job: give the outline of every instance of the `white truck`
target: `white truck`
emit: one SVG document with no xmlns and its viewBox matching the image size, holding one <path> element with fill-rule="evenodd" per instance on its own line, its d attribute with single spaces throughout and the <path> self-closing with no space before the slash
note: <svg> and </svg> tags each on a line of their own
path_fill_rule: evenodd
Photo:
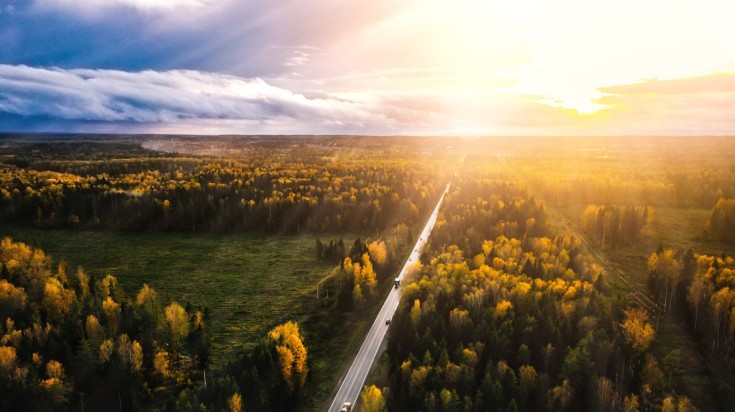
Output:
<svg viewBox="0 0 735 412">
<path fill-rule="evenodd" d="M 352 410 L 352 406 L 351 402 L 344 402 L 341 407 L 340 412 L 351 412 Z"/>
</svg>

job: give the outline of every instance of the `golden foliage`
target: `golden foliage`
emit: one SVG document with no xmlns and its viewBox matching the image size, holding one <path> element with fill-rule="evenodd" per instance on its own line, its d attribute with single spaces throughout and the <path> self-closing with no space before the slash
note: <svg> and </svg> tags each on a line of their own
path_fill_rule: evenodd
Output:
<svg viewBox="0 0 735 412">
<path fill-rule="evenodd" d="M 283 379 L 291 387 L 293 387 L 294 379 L 294 373 L 293 368 L 295 357 L 291 351 L 285 346 L 281 345 L 277 345 L 276 350 Z"/>
<path fill-rule="evenodd" d="M 505 300 L 502 300 L 496 304 L 495 312 L 498 317 L 503 317 L 513 306 L 511 302 L 507 300 L 503 299 Z"/>
<path fill-rule="evenodd" d="M 665 397 L 662 403 L 661 408 L 661 412 L 676 412 L 676 402 L 673 396 L 669 395 L 670 396 Z"/>
<path fill-rule="evenodd" d="M 530 365 L 522 365 L 519 370 L 519 374 L 520 386 L 521 390 L 527 393 L 534 389 L 536 385 L 537 381 L 537 373 L 534 367 Z"/>
<path fill-rule="evenodd" d="M 36 352 L 35 351 L 32 355 L 32 362 L 35 366 L 39 367 L 42 365 L 43 361 L 43 356 Z"/>
<path fill-rule="evenodd" d="M 387 252 L 386 243 L 383 241 L 379 241 L 370 242 L 367 246 L 370 258 L 377 264 L 381 265 L 385 263 L 387 258 Z"/>
<path fill-rule="evenodd" d="M 169 353 L 164 350 L 160 350 L 155 354 L 153 362 L 154 372 L 155 374 L 164 379 L 171 377 Z"/>
<path fill-rule="evenodd" d="M 49 378 L 56 378 L 60 380 L 64 377 L 64 372 L 62 364 L 59 362 L 54 360 L 50 360 L 46 366 L 46 373 Z"/>
<path fill-rule="evenodd" d="M 469 316 L 469 311 L 465 310 L 461 310 L 457 308 L 453 308 L 450 312 L 449 316 L 450 324 L 454 330 L 458 332 L 461 331 L 463 326 L 470 321 Z"/>
<path fill-rule="evenodd" d="M 471 367 L 473 367 L 478 363 L 479 359 L 479 358 L 476 352 L 470 348 L 464 348 L 462 354 L 464 363 Z"/>
<path fill-rule="evenodd" d="M 419 299 L 415 299 L 412 307 L 410 312 L 410 316 L 413 323 L 415 327 L 418 327 L 422 314 L 421 307 L 421 303 Z"/>
<path fill-rule="evenodd" d="M 136 298 L 136 303 L 140 306 L 152 307 L 155 303 L 157 299 L 157 294 L 155 290 L 147 285 L 149 284 L 144 283 Z"/>
<path fill-rule="evenodd" d="M 382 412 L 386 410 L 385 400 L 383 396 L 382 392 L 379 388 L 374 385 L 365 386 L 360 396 L 361 400 L 360 405 L 360 410 L 366 412 Z"/>
<path fill-rule="evenodd" d="M 677 403 L 677 412 L 698 412 L 699 410 L 700 409 L 696 408 L 686 396 L 680 396 Z"/>
<path fill-rule="evenodd" d="M 99 351 L 99 359 L 101 364 L 106 364 L 110 359 L 114 351 L 114 342 L 110 339 L 106 339 L 100 344 Z"/>
<path fill-rule="evenodd" d="M 12 347 L 8 346 L 0 346 L 0 371 L 4 374 L 9 374 L 12 370 L 15 365 L 17 358 L 16 349 Z"/>
<path fill-rule="evenodd" d="M 78 267 L 76 275 L 79 288 L 80 296 L 82 300 L 88 298 L 90 291 L 89 281 L 90 281 L 89 275 L 80 267 Z"/>
<path fill-rule="evenodd" d="M 133 339 L 131 346 L 131 355 L 130 359 L 131 367 L 133 371 L 140 372 L 142 367 L 143 361 L 143 351 L 142 347 L 139 342 Z"/>
<path fill-rule="evenodd" d="M 424 386 L 424 382 L 429 372 L 429 368 L 426 366 L 420 366 L 412 371 L 410 377 L 410 388 L 412 392 L 420 391 Z"/>
<path fill-rule="evenodd" d="M 19 347 L 23 336 L 23 332 L 19 330 L 15 330 L 11 328 L 8 328 L 8 332 L 0 338 L 0 344 L 5 345 L 10 345 L 14 347 Z"/>
<path fill-rule="evenodd" d="M 227 406 L 227 410 L 230 412 L 241 412 L 242 410 L 242 399 L 240 394 L 239 393 L 235 393 L 228 399 Z"/>
<path fill-rule="evenodd" d="M 111 334 L 116 333 L 117 329 L 118 319 L 121 310 L 119 305 L 111 296 L 107 296 L 102 303 L 102 308 Z"/>
<path fill-rule="evenodd" d="M 85 324 L 86 337 L 95 344 L 101 342 L 104 336 L 104 330 L 95 316 L 90 314 L 87 317 Z"/>
<path fill-rule="evenodd" d="M 655 334 L 653 327 L 647 322 L 648 316 L 644 310 L 640 309 L 630 309 L 625 311 L 625 318 L 622 324 L 621 323 L 623 333 L 626 339 L 637 352 L 645 352 L 652 341 L 653 341 Z"/>
<path fill-rule="evenodd" d="M 50 258 L 46 256 L 42 250 L 38 249 L 33 249 L 20 242 L 13 242 L 9 237 L 5 237 L 0 242 L 0 262 L 8 273 L 16 286 L 25 288 L 27 292 L 34 296 L 40 295 L 47 280 L 51 275 L 50 266 Z"/>
<path fill-rule="evenodd" d="M 412 363 L 410 360 L 406 360 L 401 364 L 400 369 L 402 374 L 407 377 L 411 371 L 412 369 Z"/>
<path fill-rule="evenodd" d="M 4 279 L 0 280 L 0 313 L 6 312 L 11 313 L 18 310 L 23 310 L 25 307 L 27 297 L 24 288 L 16 286 Z"/>
<path fill-rule="evenodd" d="M 111 295 L 115 293 L 118 287 L 118 283 L 117 278 L 110 274 L 107 274 L 102 280 L 99 284 L 99 291 L 102 296 L 106 297 Z"/>
<path fill-rule="evenodd" d="M 50 378 L 41 381 L 41 385 L 45 390 L 49 391 L 53 389 L 56 385 L 60 385 L 62 383 L 60 379 L 56 378 Z"/>
<path fill-rule="evenodd" d="M 204 327 L 204 322 L 203 315 L 200 311 L 196 311 L 193 322 L 193 325 L 195 329 L 200 329 Z"/>
<path fill-rule="evenodd" d="M 275 344 L 275 348 L 278 355 L 278 359 L 284 381 L 292 388 L 301 388 L 305 383 L 308 372 L 307 364 L 308 358 L 307 349 L 303 344 L 303 340 L 297 323 L 289 321 L 272 329 L 268 334 L 269 339 Z"/>
<path fill-rule="evenodd" d="M 184 308 L 175 302 L 173 302 L 164 309 L 165 319 L 169 327 L 170 332 L 175 340 L 181 339 L 188 335 L 189 331 L 189 325 L 188 316 Z"/>
<path fill-rule="evenodd" d="M 60 318 L 69 314 L 75 299 L 75 294 L 73 290 L 65 288 L 57 278 L 49 278 L 46 283 L 44 289 L 44 296 L 42 302 L 42 304 L 47 313 L 51 318 L 56 319 Z"/>
</svg>

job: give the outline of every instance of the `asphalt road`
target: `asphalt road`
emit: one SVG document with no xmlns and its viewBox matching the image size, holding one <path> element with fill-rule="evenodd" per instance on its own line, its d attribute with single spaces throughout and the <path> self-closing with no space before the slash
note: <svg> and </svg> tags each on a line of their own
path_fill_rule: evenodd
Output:
<svg viewBox="0 0 735 412">
<path fill-rule="evenodd" d="M 386 323 L 386 319 L 391 319 L 396 310 L 400 300 L 403 283 L 398 289 L 391 286 L 391 290 L 378 314 L 346 375 L 340 384 L 339 389 L 328 410 L 338 412 L 344 402 L 351 402 L 354 409 L 367 376 L 376 358 L 389 327 Z M 446 187 L 436 206 L 419 237 L 406 263 L 397 277 L 402 281 L 411 266 L 418 261 L 420 253 L 426 242 L 435 224 L 440 207 L 450 187 L 451 182 Z"/>
</svg>

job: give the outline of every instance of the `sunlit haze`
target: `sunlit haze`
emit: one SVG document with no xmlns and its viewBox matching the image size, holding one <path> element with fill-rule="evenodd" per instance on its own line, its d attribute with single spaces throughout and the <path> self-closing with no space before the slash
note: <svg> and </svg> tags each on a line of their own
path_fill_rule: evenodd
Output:
<svg viewBox="0 0 735 412">
<path fill-rule="evenodd" d="M 75 2 L 66 0 L 0 0 L 0 131 L 46 131 L 307 134 L 604 135 L 735 135 L 735 54 L 731 53 L 735 30 L 735 3 L 724 1 L 518 1 L 424 0 L 353 2 L 330 0 L 273 2 L 189 0 L 181 2 L 128 0 Z"/>
</svg>

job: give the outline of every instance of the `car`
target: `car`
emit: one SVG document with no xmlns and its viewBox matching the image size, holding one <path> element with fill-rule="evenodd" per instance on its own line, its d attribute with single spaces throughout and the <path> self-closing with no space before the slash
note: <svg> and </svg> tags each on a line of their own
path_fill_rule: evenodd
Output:
<svg viewBox="0 0 735 412">
<path fill-rule="evenodd" d="M 385 324 L 388 325 L 390 324 L 391 320 L 389 317 L 387 320 L 386 318 Z"/>
</svg>

